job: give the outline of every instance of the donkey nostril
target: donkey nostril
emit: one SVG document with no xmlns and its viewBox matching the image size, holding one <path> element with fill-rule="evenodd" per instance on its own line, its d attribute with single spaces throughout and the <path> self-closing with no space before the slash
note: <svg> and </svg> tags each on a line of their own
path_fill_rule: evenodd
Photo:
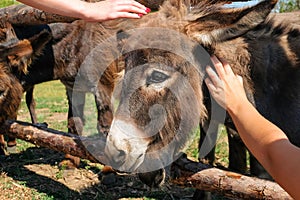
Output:
<svg viewBox="0 0 300 200">
<path fill-rule="evenodd" d="M 119 150 L 118 159 L 120 160 L 124 160 L 126 155 L 125 151 L 121 150 Z"/>
<path fill-rule="evenodd" d="M 110 151 L 109 156 L 112 163 L 109 164 L 113 166 L 114 167 L 118 167 L 124 164 L 126 160 L 126 152 L 123 150 L 115 148 L 117 147 L 112 147 L 112 145 L 109 149 Z"/>
</svg>

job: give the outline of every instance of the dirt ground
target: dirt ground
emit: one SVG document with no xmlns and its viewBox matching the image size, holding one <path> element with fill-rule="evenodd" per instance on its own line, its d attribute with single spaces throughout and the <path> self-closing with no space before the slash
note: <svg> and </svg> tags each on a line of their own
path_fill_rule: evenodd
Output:
<svg viewBox="0 0 300 200">
<path fill-rule="evenodd" d="M 168 185 L 161 189 L 155 189 L 151 190 L 147 187 L 134 175 L 116 175 L 110 174 L 104 176 L 101 171 L 101 165 L 82 160 L 79 168 L 75 169 L 66 169 L 63 167 L 58 167 L 59 162 L 64 159 L 64 154 L 43 148 L 32 146 L 21 152 L 17 152 L 7 156 L 1 156 L 0 159 L 1 172 L 0 177 L 0 199 L 167 199 L 191 199 L 195 190 L 188 188 L 182 188 L 172 185 Z"/>
<path fill-rule="evenodd" d="M 10 150 L 10 155 L 6 156 L 0 156 L 0 200 L 25 199 L 41 199 L 45 200 L 52 199 L 85 199 L 97 199 L 101 200 L 108 199 L 123 199 L 162 199 L 166 200 L 171 199 L 191 199 L 194 193 L 194 189 L 188 188 L 181 188 L 177 186 L 166 184 L 163 188 L 151 190 L 140 181 L 136 175 L 117 175 L 111 174 L 105 175 L 101 172 L 103 165 L 92 163 L 86 160 L 81 160 L 79 168 L 69 169 L 64 167 L 59 167 L 59 163 L 64 159 L 64 154 L 28 143 L 23 141 L 18 141 L 17 147 Z M 57 121 L 66 119 L 66 114 L 54 113 L 51 117 Z M 18 120 L 26 120 L 27 115 L 20 114 Z M 51 121 L 47 117 L 47 121 L 51 126 Z M 39 114 L 43 111 L 40 109 Z"/>
</svg>

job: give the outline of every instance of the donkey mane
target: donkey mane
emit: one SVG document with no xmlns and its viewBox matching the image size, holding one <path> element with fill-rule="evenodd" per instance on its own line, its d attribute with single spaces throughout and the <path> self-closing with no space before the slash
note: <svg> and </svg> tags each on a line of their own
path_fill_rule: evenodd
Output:
<svg viewBox="0 0 300 200">
<path fill-rule="evenodd" d="M 300 33 L 300 29 L 294 27 L 288 24 L 280 22 L 282 23 L 277 24 L 274 18 L 275 17 L 269 17 L 262 23 L 255 28 L 251 30 L 241 38 L 244 38 L 245 42 L 250 44 L 252 40 L 253 41 L 258 40 L 263 41 L 265 40 L 272 41 L 276 42 L 278 46 L 285 54 L 287 56 L 295 59 L 290 59 L 289 62 L 291 62 L 291 66 L 299 66 L 300 62 L 297 58 L 296 52 L 298 52 L 297 48 L 298 48 L 297 44 L 296 43 L 297 37 L 299 37 Z M 268 68 L 268 70 L 272 70 L 277 71 L 281 69 L 283 69 L 287 66 L 282 66 L 279 68 Z M 267 57 L 264 59 L 272 59 Z"/>
<path fill-rule="evenodd" d="M 281 22 L 282 23 L 276 24 L 274 17 L 274 16 L 267 18 L 264 22 L 260 24 L 256 27 L 248 32 L 245 36 L 250 39 L 261 38 L 267 38 L 278 39 L 286 35 L 290 36 L 288 37 L 298 36 L 300 32 L 300 30 L 299 29 L 294 27 L 289 24 Z"/>
</svg>

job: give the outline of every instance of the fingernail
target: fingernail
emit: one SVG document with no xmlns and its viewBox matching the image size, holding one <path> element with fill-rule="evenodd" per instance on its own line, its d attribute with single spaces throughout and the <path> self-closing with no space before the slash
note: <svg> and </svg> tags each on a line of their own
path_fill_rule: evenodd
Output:
<svg viewBox="0 0 300 200">
<path fill-rule="evenodd" d="M 209 68 L 211 67 L 207 66 L 205 70 L 206 72 L 207 73 L 208 73 L 210 69 Z"/>
<path fill-rule="evenodd" d="M 148 13 L 152 11 L 151 10 L 150 8 L 146 8 L 146 10 L 144 10 Z"/>
<path fill-rule="evenodd" d="M 138 14 L 138 15 L 140 18 L 143 17 L 143 14 Z"/>
<path fill-rule="evenodd" d="M 206 67 L 206 72 L 210 74 L 211 73 L 215 71 L 209 66 Z"/>
</svg>

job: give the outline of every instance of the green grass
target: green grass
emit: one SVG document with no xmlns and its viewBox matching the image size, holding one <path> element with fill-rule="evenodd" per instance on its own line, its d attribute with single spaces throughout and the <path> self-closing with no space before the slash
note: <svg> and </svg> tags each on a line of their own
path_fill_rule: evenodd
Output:
<svg viewBox="0 0 300 200">
<path fill-rule="evenodd" d="M 52 81 L 37 85 L 34 90 L 34 96 L 36 103 L 36 110 L 38 122 L 42 123 L 43 122 L 47 122 L 50 128 L 53 128 L 58 130 L 67 131 L 67 124 L 68 100 L 67 102 L 65 87 L 58 81 Z M 19 112 L 18 119 L 24 121 L 31 122 L 27 107 L 26 108 L 25 98 L 23 98 Z"/>
<path fill-rule="evenodd" d="M 17 142 L 18 144 L 16 148 L 18 152 L 20 152 L 27 151 L 25 150 L 31 147 L 34 147 L 35 145 L 19 139 L 17 139 Z"/>
<path fill-rule="evenodd" d="M 84 112 L 85 110 L 85 122 L 84 131 L 83 131 L 85 135 L 91 136 L 97 134 L 97 128 L 96 130 L 97 122 L 97 111 L 95 102 L 94 95 L 93 95 L 89 93 L 86 96 L 86 102 Z"/>
<path fill-rule="evenodd" d="M 65 87 L 58 81 L 51 81 L 53 82 L 49 82 L 41 84 L 36 86 L 34 92 L 35 99 L 37 103 L 37 109 L 46 108 L 48 108 L 50 112 L 66 112 L 68 111 L 67 107 L 67 103 Z"/>
<path fill-rule="evenodd" d="M 216 153 L 216 162 L 217 162 L 226 167 L 228 167 L 229 160 L 228 159 L 228 150 L 229 152 L 228 145 L 228 141 L 226 129 L 224 126 L 219 126 L 219 130 L 217 143 L 215 151 Z"/>
<path fill-rule="evenodd" d="M 1 0 L 0 3 L 0 7 L 5 7 L 15 4 L 19 3 L 18 2 L 14 0 Z"/>
<path fill-rule="evenodd" d="M 190 144 L 187 149 L 186 152 L 189 158 L 195 161 L 198 161 L 198 156 L 199 152 L 198 150 L 200 134 L 200 130 L 198 129 L 196 129 L 192 134 L 192 136 Z"/>
</svg>

